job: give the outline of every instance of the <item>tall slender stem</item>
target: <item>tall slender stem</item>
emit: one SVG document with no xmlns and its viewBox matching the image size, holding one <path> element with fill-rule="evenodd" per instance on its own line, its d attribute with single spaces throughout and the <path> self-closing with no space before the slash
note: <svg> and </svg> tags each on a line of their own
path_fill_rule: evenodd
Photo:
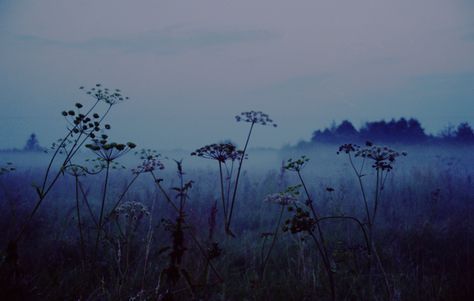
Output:
<svg viewBox="0 0 474 301">
<path fill-rule="evenodd" d="M 248 145 L 255 122 L 252 122 L 246 141 L 243 151 L 241 160 L 240 160 L 237 173 L 231 202 L 230 206 L 229 217 L 227 222 L 226 229 L 227 234 L 233 236 L 230 227 L 233 214 L 233 211 L 237 194 L 239 180 L 240 178 L 241 170 L 245 156 Z"/>
<path fill-rule="evenodd" d="M 335 284 L 330 264 L 330 260 L 325 239 L 323 232 L 320 225 L 317 221 L 318 221 L 319 217 L 313 205 L 313 202 L 306 185 L 304 180 L 299 169 L 296 170 L 296 171 L 304 190 L 307 197 L 307 205 L 312 212 L 313 216 L 316 221 L 316 226 L 320 240 L 321 246 L 318 246 L 322 257 L 326 267 L 326 271 L 330 282 L 331 287 L 332 299 L 335 300 L 336 293 L 335 290 Z M 312 237 L 314 235 L 311 230 Z M 313 238 L 317 241 L 315 237 Z"/>
<path fill-rule="evenodd" d="M 94 256 L 94 260 L 96 259 L 97 255 L 99 241 L 102 228 L 103 218 L 107 193 L 108 183 L 109 179 L 110 165 L 110 160 L 106 160 L 106 172 L 103 189 L 102 199 L 101 204 L 101 208 L 99 217 L 97 233 L 96 238 Z"/>
<path fill-rule="evenodd" d="M 369 209 L 368 202 L 365 191 L 364 186 L 362 180 L 362 174 L 358 172 L 353 162 L 351 154 L 349 153 L 348 155 L 351 166 L 353 169 L 357 177 L 358 181 L 361 191 L 365 207 L 366 212 L 367 222 L 370 228 L 372 224 L 371 217 Z"/>
<path fill-rule="evenodd" d="M 270 257 L 270 255 L 275 245 L 277 238 L 278 232 L 281 222 L 285 207 L 286 206 L 281 205 L 281 208 L 279 216 L 276 227 L 275 228 L 275 232 L 274 230 L 272 241 L 268 251 L 263 261 L 261 273 L 261 281 L 263 281 L 267 264 Z"/>
<path fill-rule="evenodd" d="M 85 255 L 85 249 L 83 233 L 81 217 L 80 209 L 79 194 L 79 182 L 78 175 L 75 175 L 75 188 L 76 208 L 77 220 L 78 228 L 80 236 L 81 259 L 82 264 L 84 269 Z"/>
<path fill-rule="evenodd" d="M 224 183 L 222 167 L 222 162 L 218 160 L 219 166 L 220 181 L 221 195 L 223 209 L 224 219 L 224 225 L 227 225 L 227 211 L 226 204 L 224 187 Z"/>
</svg>

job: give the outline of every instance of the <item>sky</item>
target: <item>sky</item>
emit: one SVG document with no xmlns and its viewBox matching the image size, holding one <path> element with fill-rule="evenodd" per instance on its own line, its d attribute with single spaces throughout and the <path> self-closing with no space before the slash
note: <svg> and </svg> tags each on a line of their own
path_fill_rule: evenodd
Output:
<svg viewBox="0 0 474 301">
<path fill-rule="evenodd" d="M 266 112 L 279 124 L 277 128 L 257 127 L 251 142 L 253 147 L 278 147 L 309 139 L 314 130 L 348 119 L 357 127 L 368 121 L 405 117 L 418 117 L 428 133 L 437 133 L 447 125 L 466 121 L 474 123 L 474 1 L 468 0 L 241 0 L 136 0 L 14 0 L 0 0 L 0 148 L 22 147 L 30 133 L 35 132 L 42 144 L 47 145 L 64 134 L 65 124 L 60 113 L 76 102 L 91 103 L 78 87 L 90 87 L 100 82 L 105 87 L 121 89 L 131 99 L 114 107 L 110 119 L 113 141 L 135 141 L 139 146 L 161 149 L 194 149 L 207 144 L 229 139 L 242 145 L 248 129 L 247 125 L 235 122 L 234 116 L 242 111 L 259 110 Z"/>
</svg>

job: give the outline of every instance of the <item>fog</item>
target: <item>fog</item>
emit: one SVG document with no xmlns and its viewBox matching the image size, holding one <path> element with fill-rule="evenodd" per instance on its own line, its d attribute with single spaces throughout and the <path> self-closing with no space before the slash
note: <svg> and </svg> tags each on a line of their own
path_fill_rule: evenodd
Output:
<svg viewBox="0 0 474 301">
<path fill-rule="evenodd" d="M 46 146 L 59 137 L 63 128 L 59 112 L 78 100 L 87 101 L 77 88 L 82 85 L 88 87 L 101 83 L 110 88 L 121 88 L 131 99 L 114 109 L 110 120 L 117 130 L 115 139 L 133 141 L 142 146 L 167 149 L 184 148 L 188 149 L 225 139 L 243 139 L 246 131 L 234 123 L 233 116 L 243 111 L 261 110 L 271 115 L 279 125 L 278 130 L 260 129 L 255 133 L 254 147 L 277 147 L 309 138 L 313 130 L 329 125 L 333 121 L 350 120 L 357 126 L 367 121 L 403 117 L 418 117 L 429 133 L 436 133 L 449 123 L 473 120 L 474 75 L 474 5 L 468 0 L 338 1 L 300 1 L 293 3 L 286 1 L 145 1 L 135 2 L 114 0 L 62 2 L 51 0 L 0 1 L 0 101 L 1 107 L 0 148 L 21 147 L 25 138 L 34 131 Z"/>
</svg>

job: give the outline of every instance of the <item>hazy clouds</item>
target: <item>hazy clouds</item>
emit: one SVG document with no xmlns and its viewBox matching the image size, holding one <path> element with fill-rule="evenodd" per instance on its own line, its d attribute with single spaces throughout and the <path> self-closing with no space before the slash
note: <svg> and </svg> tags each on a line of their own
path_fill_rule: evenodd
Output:
<svg viewBox="0 0 474 301">
<path fill-rule="evenodd" d="M 0 1 L 0 57 L 1 147 L 20 146 L 30 132 L 35 131 L 42 141 L 52 141 L 60 133 L 63 122 L 58 113 L 81 96 L 76 87 L 100 82 L 111 88 L 121 88 L 132 100 L 117 107 L 112 119 L 118 136 L 145 146 L 170 148 L 179 147 L 191 148 L 220 139 L 232 138 L 237 142 L 243 138 L 244 129 L 233 121 L 233 116 L 241 111 L 256 109 L 269 113 L 280 125 L 278 129 L 257 129 L 255 145 L 277 146 L 309 137 L 312 130 L 346 118 L 358 125 L 363 121 L 404 116 L 419 118 L 429 131 L 437 131 L 448 122 L 474 121 L 474 5 L 468 0 L 437 0 L 281 1 L 277 0 L 201 1 L 125 1 L 113 0 L 93 1 L 26 0 L 22 1 Z"/>
</svg>

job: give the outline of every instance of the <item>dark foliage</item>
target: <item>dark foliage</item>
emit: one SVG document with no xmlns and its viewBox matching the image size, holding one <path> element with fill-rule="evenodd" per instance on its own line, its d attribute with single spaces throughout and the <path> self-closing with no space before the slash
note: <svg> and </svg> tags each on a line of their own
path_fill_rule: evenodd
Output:
<svg viewBox="0 0 474 301">
<path fill-rule="evenodd" d="M 313 134 L 311 142 L 316 143 L 342 143 L 349 140 L 361 142 L 367 140 L 388 143 L 394 143 L 415 144 L 424 142 L 470 144 L 474 143 L 474 132 L 471 126 L 466 122 L 461 123 L 455 128 L 451 126 L 446 128 L 439 134 L 434 136 L 426 134 L 424 129 L 421 124 L 417 119 L 409 119 L 401 118 L 398 120 L 393 119 L 388 122 L 384 120 L 365 123 L 358 131 L 349 120 L 344 120 L 338 125 L 334 124 L 330 127 L 320 130 L 316 130 Z"/>
</svg>

